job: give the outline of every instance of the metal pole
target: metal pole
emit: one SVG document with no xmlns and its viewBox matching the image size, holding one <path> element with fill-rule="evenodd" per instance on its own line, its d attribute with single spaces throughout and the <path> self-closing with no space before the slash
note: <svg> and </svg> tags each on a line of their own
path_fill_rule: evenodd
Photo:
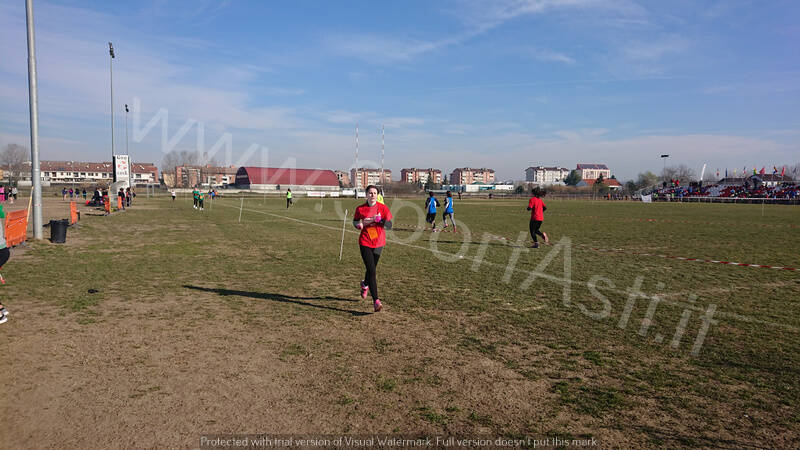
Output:
<svg viewBox="0 0 800 450">
<path fill-rule="evenodd" d="M 114 146 L 114 119 L 113 92 L 113 60 L 115 56 L 113 46 L 111 42 L 109 42 L 110 66 L 110 85 L 111 107 L 111 131 L 112 169 L 112 178 L 113 182 L 116 182 L 116 172 L 113 168 L 115 151 Z"/>
<path fill-rule="evenodd" d="M 355 161 L 355 176 L 353 181 L 353 185 L 357 192 L 358 186 L 358 154 L 359 150 L 358 127 L 358 122 L 356 125 L 356 138 Z"/>
<path fill-rule="evenodd" d="M 41 185 L 38 134 L 38 96 L 36 66 L 35 39 L 33 11 L 33 0 L 26 0 L 26 12 L 28 56 L 29 96 L 31 145 L 31 171 L 32 189 L 31 193 L 33 205 L 33 225 L 34 239 L 41 240 L 43 236 Z"/>
<path fill-rule="evenodd" d="M 383 190 L 385 182 L 384 158 L 385 152 L 385 137 L 384 126 L 382 123 L 382 128 L 381 130 L 382 134 L 381 139 L 382 137 L 382 142 L 381 163 L 381 189 Z"/>
<path fill-rule="evenodd" d="M 126 153 L 129 159 L 129 184 L 132 191 L 134 187 L 134 178 L 135 180 L 134 171 L 134 163 L 130 155 L 128 145 L 128 107 L 125 103 L 125 126 L 126 148 Z"/>
</svg>

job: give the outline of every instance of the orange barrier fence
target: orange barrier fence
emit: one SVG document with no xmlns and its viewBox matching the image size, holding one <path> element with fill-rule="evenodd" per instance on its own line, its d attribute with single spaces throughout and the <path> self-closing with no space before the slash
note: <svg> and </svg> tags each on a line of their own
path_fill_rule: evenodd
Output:
<svg viewBox="0 0 800 450">
<path fill-rule="evenodd" d="M 6 246 L 14 246 L 26 241 L 27 235 L 27 231 L 28 219 L 26 210 L 20 210 L 7 213 L 5 228 Z"/>
<path fill-rule="evenodd" d="M 77 213 L 76 202 L 70 202 L 70 225 L 73 225 L 77 223 L 78 215 Z"/>
</svg>

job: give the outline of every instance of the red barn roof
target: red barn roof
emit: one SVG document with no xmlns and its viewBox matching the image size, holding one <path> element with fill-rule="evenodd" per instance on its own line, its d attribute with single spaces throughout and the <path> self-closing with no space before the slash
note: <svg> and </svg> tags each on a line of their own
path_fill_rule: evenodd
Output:
<svg viewBox="0 0 800 450">
<path fill-rule="evenodd" d="M 283 168 L 247 167 L 242 166 L 237 170 L 235 184 L 240 185 L 287 185 L 330 186 L 339 187 L 338 176 L 331 170 Z"/>
</svg>

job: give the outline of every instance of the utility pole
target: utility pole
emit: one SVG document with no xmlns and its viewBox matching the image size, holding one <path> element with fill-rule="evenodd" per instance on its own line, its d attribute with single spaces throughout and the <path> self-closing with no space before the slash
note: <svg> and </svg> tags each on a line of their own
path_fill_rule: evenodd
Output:
<svg viewBox="0 0 800 450">
<path fill-rule="evenodd" d="M 113 94 L 113 59 L 115 58 L 115 54 L 113 44 L 109 41 L 110 67 L 110 86 L 111 108 L 111 146 L 112 160 L 111 158 L 112 166 L 112 176 L 113 182 L 116 182 L 116 175 L 114 158 L 115 154 L 114 145 L 114 117 Z"/>
<path fill-rule="evenodd" d="M 33 9 L 33 0 L 26 0 L 26 12 L 28 56 L 29 97 L 30 119 L 31 149 L 31 176 L 32 184 L 31 199 L 33 206 L 33 225 L 34 239 L 41 240 L 43 236 L 41 184 L 38 136 L 38 97 L 36 64 L 35 39 Z"/>
</svg>

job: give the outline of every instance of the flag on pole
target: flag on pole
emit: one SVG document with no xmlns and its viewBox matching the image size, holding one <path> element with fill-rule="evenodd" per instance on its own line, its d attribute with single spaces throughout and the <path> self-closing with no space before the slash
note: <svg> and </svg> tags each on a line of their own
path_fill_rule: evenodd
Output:
<svg viewBox="0 0 800 450">
<path fill-rule="evenodd" d="M 785 167 L 785 164 L 782 168 L 781 175 L 780 173 L 781 177 L 785 176 L 786 165 Z"/>
<path fill-rule="evenodd" d="M 735 178 L 737 174 L 737 170 L 735 167 L 733 170 L 733 175 Z"/>
<path fill-rule="evenodd" d="M 757 170 L 755 166 L 753 169 L 753 175 L 756 175 L 757 174 Z"/>
<path fill-rule="evenodd" d="M 762 169 L 760 170 L 760 174 L 763 175 L 765 174 L 765 166 L 762 166 Z"/>
<path fill-rule="evenodd" d="M 777 167 L 775 166 L 773 166 L 773 175 L 775 175 L 778 171 L 777 172 Z"/>
<path fill-rule="evenodd" d="M 728 171 L 726 167 L 725 172 L 725 178 L 728 178 Z"/>
</svg>

